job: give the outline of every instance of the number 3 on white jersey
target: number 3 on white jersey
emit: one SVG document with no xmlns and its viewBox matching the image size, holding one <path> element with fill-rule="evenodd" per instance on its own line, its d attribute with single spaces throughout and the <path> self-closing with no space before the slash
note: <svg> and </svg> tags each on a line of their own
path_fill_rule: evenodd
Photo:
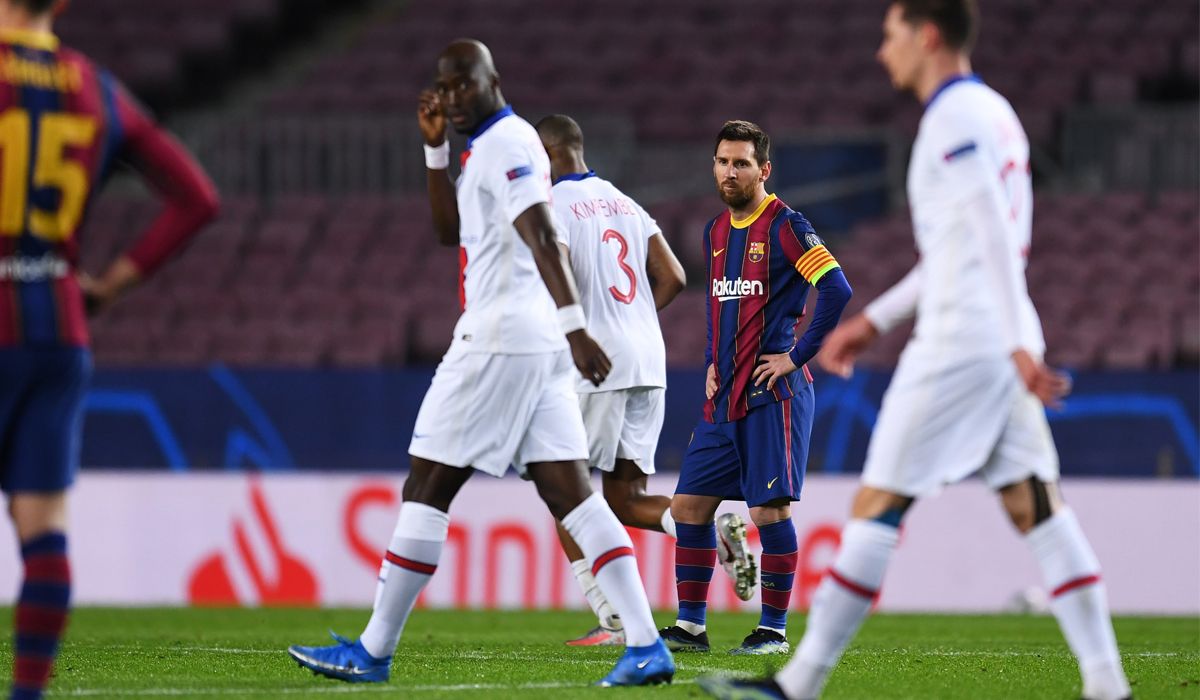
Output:
<svg viewBox="0 0 1200 700">
<path fill-rule="evenodd" d="M 626 304 L 631 304 L 637 294 L 637 280 L 635 272 L 626 261 L 626 257 L 629 251 L 628 243 L 621 233 L 613 229 L 608 229 L 603 232 L 602 241 L 608 243 L 615 240 L 619 246 L 617 254 L 617 264 L 627 277 L 629 282 L 629 292 L 621 292 L 615 284 L 607 289 L 617 301 Z"/>
</svg>

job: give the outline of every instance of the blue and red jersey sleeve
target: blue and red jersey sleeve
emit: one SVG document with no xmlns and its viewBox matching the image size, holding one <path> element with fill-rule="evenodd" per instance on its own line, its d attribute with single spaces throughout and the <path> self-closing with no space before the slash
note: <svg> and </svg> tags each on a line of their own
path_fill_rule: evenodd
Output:
<svg viewBox="0 0 1200 700">
<path fill-rule="evenodd" d="M 792 211 L 779 230 L 780 244 L 788 261 L 805 280 L 818 291 L 818 296 L 815 310 L 806 330 L 788 353 L 796 367 L 801 367 L 813 358 L 820 348 L 825 336 L 835 328 L 845 307 L 852 296 L 852 291 L 838 263 L 803 214 Z"/>
<path fill-rule="evenodd" d="M 798 212 L 790 211 L 779 229 L 779 241 L 786 259 L 809 284 L 815 287 L 824 275 L 840 266 L 806 218 Z"/>
<path fill-rule="evenodd" d="M 153 121 L 123 86 L 113 80 L 113 98 L 115 115 L 122 137 L 117 157 L 136 169 L 164 203 L 165 207 L 125 253 L 143 275 L 149 275 L 178 250 L 206 223 L 215 216 L 219 204 L 215 187 L 195 160 L 177 140 Z"/>
</svg>

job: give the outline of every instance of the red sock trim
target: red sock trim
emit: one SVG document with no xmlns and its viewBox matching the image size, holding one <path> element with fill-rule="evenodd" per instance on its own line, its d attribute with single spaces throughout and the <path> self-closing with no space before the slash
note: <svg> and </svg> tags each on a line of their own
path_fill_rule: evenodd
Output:
<svg viewBox="0 0 1200 700">
<path fill-rule="evenodd" d="M 835 569 L 831 568 L 828 575 L 836 582 L 851 592 L 864 598 L 873 599 L 878 595 L 878 591 L 869 589 L 846 578 L 838 573 Z"/>
<path fill-rule="evenodd" d="M 33 655 L 21 654 L 15 658 L 13 684 L 31 687 L 38 689 L 43 688 L 49 679 L 54 659 L 38 657 Z"/>
<path fill-rule="evenodd" d="M 1073 590 L 1098 583 L 1101 577 L 1097 574 L 1093 574 L 1077 578 L 1069 581 L 1059 586 L 1051 593 L 1051 597 L 1056 598 Z"/>
<path fill-rule="evenodd" d="M 610 562 L 618 558 L 626 556 L 634 556 L 633 548 L 621 546 L 610 550 L 597 557 L 592 566 L 592 573 L 594 577 L 599 571 L 602 568 Z"/>
<path fill-rule="evenodd" d="M 19 603 L 15 612 L 15 631 L 19 633 L 58 638 L 65 627 L 68 615 L 66 608 L 59 608 L 26 603 Z"/>
<path fill-rule="evenodd" d="M 681 581 L 677 583 L 677 593 L 678 597 L 681 602 L 706 603 L 710 582 L 696 581 Z"/>
<path fill-rule="evenodd" d="M 392 564 L 414 572 L 426 575 L 433 575 L 437 568 L 437 564 L 429 564 L 409 559 L 396 554 L 388 550 L 385 554 L 385 560 Z"/>
<path fill-rule="evenodd" d="M 675 550 L 675 564 L 685 566 L 714 567 L 716 563 L 716 548 L 692 548 L 676 545 Z"/>
<path fill-rule="evenodd" d="M 761 571 L 765 573 L 786 575 L 795 574 L 798 562 L 798 552 L 792 552 L 787 554 L 770 554 L 764 553 L 761 557 Z"/>
<path fill-rule="evenodd" d="M 26 579 L 53 583 L 69 583 L 70 577 L 70 570 L 67 557 L 62 554 L 42 554 L 29 557 L 24 562 Z"/>
</svg>

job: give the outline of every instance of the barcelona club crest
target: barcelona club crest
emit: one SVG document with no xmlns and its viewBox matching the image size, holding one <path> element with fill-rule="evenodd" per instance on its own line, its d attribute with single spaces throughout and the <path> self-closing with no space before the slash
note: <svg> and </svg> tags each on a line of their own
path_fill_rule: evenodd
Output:
<svg viewBox="0 0 1200 700">
<path fill-rule="evenodd" d="M 765 241 L 749 242 L 748 254 L 747 256 L 750 262 L 757 263 L 761 261 L 765 254 Z"/>
</svg>

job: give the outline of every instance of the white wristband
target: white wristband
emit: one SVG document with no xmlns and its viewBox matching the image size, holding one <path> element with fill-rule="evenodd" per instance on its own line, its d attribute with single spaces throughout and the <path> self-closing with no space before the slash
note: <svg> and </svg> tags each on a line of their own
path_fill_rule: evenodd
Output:
<svg viewBox="0 0 1200 700">
<path fill-rule="evenodd" d="M 427 169 L 442 170 L 449 168 L 450 156 L 450 149 L 448 141 L 444 141 L 441 145 L 432 147 L 427 145 L 424 146 L 425 158 Z"/>
<path fill-rule="evenodd" d="M 557 309 L 557 315 L 560 328 L 563 334 L 566 335 L 586 327 L 586 320 L 584 312 L 581 306 L 577 303 L 562 307 Z"/>
</svg>

